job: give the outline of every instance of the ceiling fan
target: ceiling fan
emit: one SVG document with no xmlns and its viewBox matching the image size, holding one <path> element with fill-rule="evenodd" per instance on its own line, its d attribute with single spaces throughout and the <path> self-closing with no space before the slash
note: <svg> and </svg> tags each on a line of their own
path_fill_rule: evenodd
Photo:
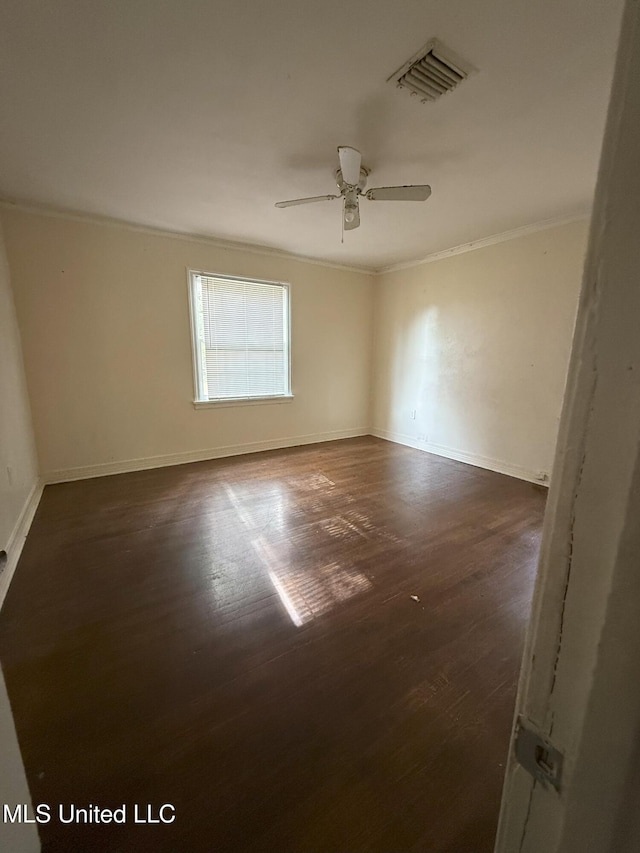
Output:
<svg viewBox="0 0 640 853">
<path fill-rule="evenodd" d="M 343 198 L 343 230 L 352 230 L 360 226 L 359 197 L 362 196 L 371 201 L 426 201 L 432 193 L 429 185 L 416 185 L 372 188 L 364 192 L 369 173 L 368 169 L 362 166 L 360 152 L 356 149 L 346 146 L 339 146 L 338 151 L 340 167 L 334 172 L 340 195 L 324 195 L 276 202 L 275 206 L 281 208 Z"/>
</svg>

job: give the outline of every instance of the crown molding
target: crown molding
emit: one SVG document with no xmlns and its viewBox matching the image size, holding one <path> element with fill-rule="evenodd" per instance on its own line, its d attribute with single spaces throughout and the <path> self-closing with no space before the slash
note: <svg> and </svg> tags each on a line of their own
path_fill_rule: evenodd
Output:
<svg viewBox="0 0 640 853">
<path fill-rule="evenodd" d="M 374 275 L 378 276 L 419 266 L 504 242 L 541 231 L 580 221 L 587 220 L 590 216 L 590 207 L 574 214 L 547 219 L 465 243 L 454 247 L 429 254 L 422 258 L 395 264 L 376 270 Z"/>
<path fill-rule="evenodd" d="M 130 230 L 151 235 L 210 245 L 220 249 L 278 258 L 344 271 L 370 275 L 375 274 L 375 269 L 346 264 L 341 264 L 261 245 L 226 240 L 212 236 L 153 227 L 129 221 L 71 210 L 55 208 L 31 202 L 25 202 L 0 197 L 0 208 L 19 211 L 37 215 Z"/>
<path fill-rule="evenodd" d="M 45 205 L 0 197 L 0 207 L 43 216 L 125 229 L 147 234 L 209 245 L 216 248 L 293 261 L 344 271 L 376 276 L 412 268 L 552 228 L 588 219 L 590 215 L 590 207 L 574 214 L 547 219 L 495 234 L 429 254 L 423 257 L 386 266 L 378 269 L 337 263 L 261 245 L 226 240 L 212 236 L 152 227 L 125 220 L 52 207 Z"/>
</svg>

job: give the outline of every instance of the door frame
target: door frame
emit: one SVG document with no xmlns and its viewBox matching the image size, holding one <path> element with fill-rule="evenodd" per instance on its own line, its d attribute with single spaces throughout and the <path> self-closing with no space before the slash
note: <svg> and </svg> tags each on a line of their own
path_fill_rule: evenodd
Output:
<svg viewBox="0 0 640 853">
<path fill-rule="evenodd" d="M 626 1 L 602 152 L 577 319 L 543 535 L 531 620 L 526 639 L 495 853 L 618 853 L 640 849 L 640 815 L 630 798 L 640 785 L 640 0 Z M 559 752 L 552 773 L 533 775 L 515 757 L 518 743 L 522 755 L 528 732 L 541 743 L 543 765 L 545 745 Z M 560 781 L 551 778 L 562 762 Z"/>
</svg>

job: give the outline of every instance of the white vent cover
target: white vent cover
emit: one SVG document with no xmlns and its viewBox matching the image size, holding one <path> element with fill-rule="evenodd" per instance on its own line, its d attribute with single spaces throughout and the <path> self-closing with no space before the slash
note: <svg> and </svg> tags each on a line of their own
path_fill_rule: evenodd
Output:
<svg viewBox="0 0 640 853">
<path fill-rule="evenodd" d="M 388 82 L 393 82 L 400 88 L 408 90 L 412 96 L 417 96 L 423 104 L 430 102 L 453 90 L 475 70 L 470 64 L 457 57 L 437 39 L 432 39 L 416 54 L 398 70 L 388 78 Z"/>
</svg>

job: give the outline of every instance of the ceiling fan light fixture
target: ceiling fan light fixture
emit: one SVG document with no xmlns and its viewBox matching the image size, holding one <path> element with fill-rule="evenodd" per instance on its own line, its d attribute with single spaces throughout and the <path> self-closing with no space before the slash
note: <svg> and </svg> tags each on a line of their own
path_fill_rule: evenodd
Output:
<svg viewBox="0 0 640 853">
<path fill-rule="evenodd" d="M 356 218 L 357 210 L 357 206 L 354 204 L 349 204 L 345 203 L 345 207 L 344 216 L 345 222 L 350 223 L 354 222 Z"/>
</svg>

